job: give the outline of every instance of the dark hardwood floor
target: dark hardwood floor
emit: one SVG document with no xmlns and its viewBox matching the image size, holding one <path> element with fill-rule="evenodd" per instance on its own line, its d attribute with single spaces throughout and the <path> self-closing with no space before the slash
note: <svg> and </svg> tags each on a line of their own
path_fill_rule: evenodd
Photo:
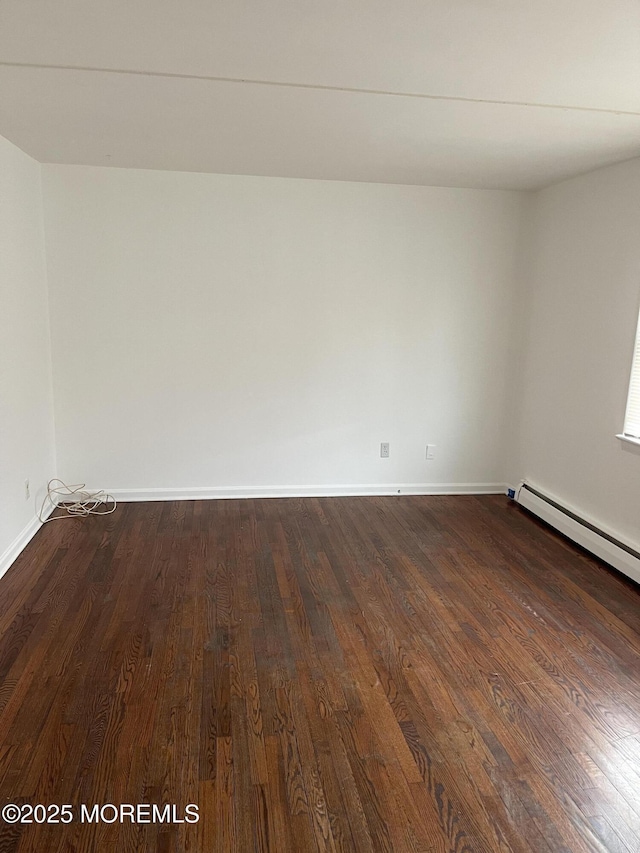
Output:
<svg viewBox="0 0 640 853">
<path fill-rule="evenodd" d="M 44 526 L 0 583 L 0 805 L 72 805 L 73 822 L 12 824 L 0 819 L 0 851 L 239 851 L 503 852 L 640 851 L 640 594 L 638 588 L 566 542 L 500 496 L 246 500 L 125 504 L 109 517 L 56 521 Z M 180 820 L 188 804 L 197 804 L 200 820 L 188 823 L 81 822 L 81 805 L 174 804 Z"/>
</svg>

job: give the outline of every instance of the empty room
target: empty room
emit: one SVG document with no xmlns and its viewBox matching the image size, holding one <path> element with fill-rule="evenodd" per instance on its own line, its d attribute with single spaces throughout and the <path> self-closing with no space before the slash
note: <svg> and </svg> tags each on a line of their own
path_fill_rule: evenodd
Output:
<svg viewBox="0 0 640 853">
<path fill-rule="evenodd" d="M 640 5 L 634 0 L 399 0 L 395 3 L 196 0 L 0 0 L 0 850 L 15 853 L 201 853 L 638 853 L 640 848 Z"/>
</svg>

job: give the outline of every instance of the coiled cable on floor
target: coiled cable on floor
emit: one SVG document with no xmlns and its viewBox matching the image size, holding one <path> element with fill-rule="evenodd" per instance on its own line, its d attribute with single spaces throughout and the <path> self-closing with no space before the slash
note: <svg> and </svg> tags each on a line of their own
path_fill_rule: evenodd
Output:
<svg viewBox="0 0 640 853">
<path fill-rule="evenodd" d="M 85 517 L 91 515 L 106 515 L 114 512 L 117 505 L 115 498 L 102 490 L 93 492 L 85 491 L 85 484 L 67 485 L 61 480 L 56 478 L 49 481 L 46 494 L 39 512 L 39 519 L 42 523 L 63 518 L 76 517 Z M 57 507 L 65 512 L 59 515 L 52 514 Z"/>
</svg>

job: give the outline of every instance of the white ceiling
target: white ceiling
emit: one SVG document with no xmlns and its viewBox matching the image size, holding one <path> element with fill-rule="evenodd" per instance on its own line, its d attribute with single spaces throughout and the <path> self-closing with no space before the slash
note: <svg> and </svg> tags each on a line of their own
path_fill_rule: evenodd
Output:
<svg viewBox="0 0 640 853">
<path fill-rule="evenodd" d="M 457 186 L 535 188 L 605 164 L 640 155 L 640 2 L 636 0 L 327 0 L 107 0 L 0 0 L 0 133 L 39 160 L 47 162 Z"/>
</svg>

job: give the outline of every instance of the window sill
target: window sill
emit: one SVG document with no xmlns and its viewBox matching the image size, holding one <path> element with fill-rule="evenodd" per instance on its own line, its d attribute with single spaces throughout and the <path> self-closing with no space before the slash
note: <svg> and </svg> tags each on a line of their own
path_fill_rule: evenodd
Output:
<svg viewBox="0 0 640 853">
<path fill-rule="evenodd" d="M 636 438 L 622 434 L 617 434 L 616 437 L 621 440 L 632 444 L 640 447 L 640 438 Z"/>
</svg>

